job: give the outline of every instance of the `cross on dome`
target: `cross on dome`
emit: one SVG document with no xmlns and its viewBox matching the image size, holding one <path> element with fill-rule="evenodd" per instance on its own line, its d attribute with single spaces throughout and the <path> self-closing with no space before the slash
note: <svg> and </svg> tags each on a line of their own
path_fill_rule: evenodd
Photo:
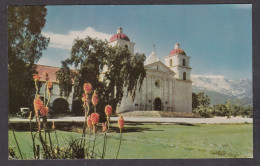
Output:
<svg viewBox="0 0 260 166">
<path fill-rule="evenodd" d="M 117 34 L 122 33 L 123 30 L 122 27 L 118 27 L 117 32 Z"/>
<path fill-rule="evenodd" d="M 177 49 L 181 48 L 180 47 L 180 44 L 178 43 L 176 43 L 174 48 Z"/>
</svg>

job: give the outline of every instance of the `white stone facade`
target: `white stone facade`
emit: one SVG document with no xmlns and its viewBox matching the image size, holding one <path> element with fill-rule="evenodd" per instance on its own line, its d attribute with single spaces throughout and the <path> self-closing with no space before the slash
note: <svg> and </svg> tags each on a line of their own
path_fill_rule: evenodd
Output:
<svg viewBox="0 0 260 166">
<path fill-rule="evenodd" d="M 146 111 L 158 110 L 163 111 L 186 112 L 192 112 L 192 82 L 190 76 L 191 72 L 190 61 L 190 57 L 186 55 L 184 51 L 179 48 L 179 44 L 176 44 L 172 54 L 165 56 L 165 64 L 161 62 L 155 51 L 152 52 L 147 58 L 145 64 L 146 73 L 146 77 L 143 82 L 141 89 L 137 88 L 136 95 L 133 102 L 132 96 L 126 95 L 126 88 L 124 91 L 124 96 L 122 100 L 118 105 L 117 109 L 117 113 L 129 111 L 148 110 Z M 119 39 L 110 43 L 110 45 L 115 46 L 116 44 L 123 47 L 127 44 L 131 53 L 134 54 L 134 43 L 126 40 Z M 122 29 L 116 33 L 122 33 Z"/>
<path fill-rule="evenodd" d="M 168 111 L 181 112 L 192 112 L 192 82 L 189 80 L 185 80 L 179 79 L 175 77 L 175 73 L 166 66 L 160 61 L 145 65 L 146 73 L 146 77 L 143 82 L 140 92 L 137 89 L 135 99 L 133 102 L 131 96 L 126 96 L 126 89 L 123 98 L 117 109 L 117 113 L 129 111 L 145 110 L 149 111 L 154 110 Z"/>
</svg>

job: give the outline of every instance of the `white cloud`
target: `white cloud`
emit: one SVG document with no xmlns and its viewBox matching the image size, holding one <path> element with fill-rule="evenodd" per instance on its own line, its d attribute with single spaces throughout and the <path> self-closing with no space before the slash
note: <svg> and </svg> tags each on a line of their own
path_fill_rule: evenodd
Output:
<svg viewBox="0 0 260 166">
<path fill-rule="evenodd" d="M 61 65 L 61 59 L 57 60 L 56 58 L 60 56 L 52 56 L 50 57 L 42 57 L 37 63 L 37 64 L 51 66 L 56 67 L 60 67 Z"/>
<path fill-rule="evenodd" d="M 232 4 L 232 7 L 239 9 L 252 9 L 252 4 Z"/>
<path fill-rule="evenodd" d="M 199 78 L 197 77 L 204 78 L 224 78 L 224 76 L 220 75 L 191 75 L 192 78 Z"/>
<path fill-rule="evenodd" d="M 89 27 L 84 30 L 80 31 L 69 31 L 69 33 L 65 34 L 61 34 L 49 32 L 42 32 L 43 35 L 50 38 L 50 40 L 49 47 L 56 48 L 71 50 L 73 43 L 74 39 L 79 38 L 83 39 L 84 38 L 88 36 L 99 39 L 104 40 L 109 40 L 112 35 L 113 34 L 108 34 L 101 32 L 96 31 L 94 28 L 90 27 Z"/>
</svg>

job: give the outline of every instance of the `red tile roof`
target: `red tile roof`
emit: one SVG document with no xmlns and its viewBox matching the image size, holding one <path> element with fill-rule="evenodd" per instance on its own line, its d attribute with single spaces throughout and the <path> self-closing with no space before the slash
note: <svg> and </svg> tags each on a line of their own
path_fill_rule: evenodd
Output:
<svg viewBox="0 0 260 166">
<path fill-rule="evenodd" d="M 180 44 L 178 43 L 176 43 L 175 46 L 176 47 L 172 50 L 171 51 L 169 54 L 169 56 L 173 56 L 177 54 L 180 54 L 185 56 L 187 54 L 183 51 L 185 50 L 180 49 Z"/>
<path fill-rule="evenodd" d="M 173 49 L 169 54 L 169 56 L 172 56 L 176 54 L 186 55 L 186 54 L 182 49 L 178 48 L 177 49 Z"/>
<path fill-rule="evenodd" d="M 57 82 L 56 73 L 60 68 L 59 67 L 55 67 L 43 65 L 36 65 L 36 70 L 41 78 L 40 77 L 40 81 L 45 81 L 45 72 L 47 72 L 49 77 L 49 81 L 53 82 Z"/>
<path fill-rule="evenodd" d="M 111 42 L 117 40 L 118 39 L 127 40 L 125 41 L 130 41 L 129 37 L 123 33 L 119 33 L 115 34 L 111 37 L 109 41 Z"/>
</svg>

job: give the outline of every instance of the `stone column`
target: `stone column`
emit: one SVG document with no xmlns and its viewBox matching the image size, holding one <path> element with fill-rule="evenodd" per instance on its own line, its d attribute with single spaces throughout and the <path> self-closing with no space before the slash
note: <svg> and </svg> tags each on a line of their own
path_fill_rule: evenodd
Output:
<svg viewBox="0 0 260 166">
<path fill-rule="evenodd" d="M 166 106 L 165 101 L 165 96 L 164 98 L 165 94 L 165 88 L 164 84 L 165 82 L 165 78 L 162 78 L 162 85 L 163 91 L 162 98 L 163 102 L 162 100 L 163 106 L 163 111 L 165 111 L 165 104 Z"/>
<path fill-rule="evenodd" d="M 143 93 L 141 92 L 143 91 L 142 88 L 142 86 L 139 93 L 140 95 L 139 108 L 139 110 L 141 110 L 142 98 Z M 139 88 L 138 86 L 138 90 L 139 92 Z"/>
<path fill-rule="evenodd" d="M 171 80 L 167 79 L 167 88 L 168 94 L 167 95 L 168 99 L 167 110 L 168 112 L 168 108 L 170 105 L 170 92 L 171 94 L 170 85 L 170 81 Z"/>
<path fill-rule="evenodd" d="M 146 85 L 145 89 L 146 87 L 145 100 L 145 110 L 147 110 L 148 102 L 148 78 L 149 78 L 147 75 L 145 83 Z"/>
<path fill-rule="evenodd" d="M 171 103 L 172 107 L 172 110 L 170 111 L 175 111 L 173 110 L 174 104 L 174 97 L 173 93 L 175 93 L 173 91 L 174 83 L 172 78 L 171 83 L 172 83 L 171 90 L 171 94 L 172 98 L 171 96 L 172 105 Z"/>
<path fill-rule="evenodd" d="M 151 110 L 153 110 L 153 82 L 154 78 L 152 76 L 151 78 L 150 84 L 151 88 L 150 87 L 151 91 Z"/>
</svg>

